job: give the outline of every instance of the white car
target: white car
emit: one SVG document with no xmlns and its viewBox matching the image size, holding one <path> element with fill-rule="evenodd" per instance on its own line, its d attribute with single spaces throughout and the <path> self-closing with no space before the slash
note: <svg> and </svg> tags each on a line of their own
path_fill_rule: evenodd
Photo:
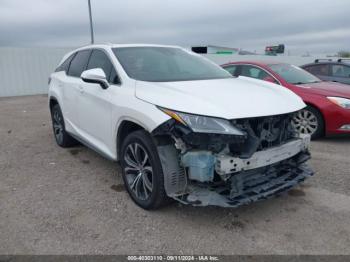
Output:
<svg viewBox="0 0 350 262">
<path fill-rule="evenodd" d="M 145 45 L 93 45 L 80 48 L 67 54 L 49 80 L 49 101 L 55 138 L 59 146 L 66 147 L 76 145 L 78 141 L 114 161 L 120 161 L 125 187 L 136 204 L 146 209 L 155 209 L 175 199 L 183 203 L 198 206 L 213 205 L 227 207 L 234 207 L 270 197 L 284 192 L 313 174 L 305 163 L 309 158 L 308 148 L 311 137 L 299 135 L 290 123 L 294 113 L 305 107 L 303 101 L 291 91 L 268 82 L 242 77 L 235 78 L 219 66 L 199 55 L 175 46 Z"/>
</svg>

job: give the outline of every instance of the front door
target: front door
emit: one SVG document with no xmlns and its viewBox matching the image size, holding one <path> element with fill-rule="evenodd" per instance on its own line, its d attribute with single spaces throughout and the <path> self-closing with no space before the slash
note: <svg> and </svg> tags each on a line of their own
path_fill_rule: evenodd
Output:
<svg viewBox="0 0 350 262">
<path fill-rule="evenodd" d="M 98 84 L 82 82 L 83 90 L 78 101 L 79 107 L 79 117 L 80 127 L 86 140 L 93 144 L 95 148 L 109 155 L 113 155 L 108 145 L 112 138 L 112 120 L 113 100 L 115 97 L 113 88 L 118 87 L 112 85 L 108 88 L 104 89 Z M 100 68 L 103 70 L 106 76 L 107 80 L 110 80 L 111 72 L 114 68 L 109 58 L 104 51 L 96 49 L 93 50 L 86 69 Z"/>
</svg>

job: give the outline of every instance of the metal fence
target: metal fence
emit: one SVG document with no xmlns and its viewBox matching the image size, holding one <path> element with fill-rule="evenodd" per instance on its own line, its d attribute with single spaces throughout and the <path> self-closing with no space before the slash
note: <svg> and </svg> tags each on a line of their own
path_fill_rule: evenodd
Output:
<svg viewBox="0 0 350 262">
<path fill-rule="evenodd" d="M 45 94 L 48 90 L 48 86 L 47 82 L 49 76 L 53 71 L 61 59 L 64 54 L 71 50 L 71 48 L 18 48 L 4 47 L 0 49 L 0 97 L 29 95 L 38 94 Z M 234 55 L 212 54 L 204 55 L 219 65 L 232 61 L 270 60 L 291 63 L 291 64 L 300 65 L 311 62 L 316 58 L 314 57 L 282 56 L 244 55 Z"/>
<path fill-rule="evenodd" d="M 47 93 L 48 86 L 47 84 L 49 75 L 52 73 L 64 54 L 68 52 L 71 49 L 59 48 L 15 48 L 7 47 L 5 48 L 0 48 L 0 97 L 11 96 L 16 96 L 38 94 L 42 94 Z"/>
</svg>

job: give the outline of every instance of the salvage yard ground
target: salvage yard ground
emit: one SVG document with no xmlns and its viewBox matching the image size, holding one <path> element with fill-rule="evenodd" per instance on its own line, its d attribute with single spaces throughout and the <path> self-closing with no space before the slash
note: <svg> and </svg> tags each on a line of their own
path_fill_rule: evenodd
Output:
<svg viewBox="0 0 350 262">
<path fill-rule="evenodd" d="M 86 147 L 81 146 L 70 149 L 62 149 L 55 144 L 51 128 L 46 96 L 28 96 L 30 97 L 0 98 L 0 254 L 350 254 L 350 137 L 325 138 L 312 143 L 312 166 L 316 172 L 315 176 L 308 180 L 300 187 L 294 189 L 284 196 L 235 209 L 228 209 L 212 207 L 196 208 L 175 203 L 158 211 L 145 211 L 136 206 L 125 192 L 118 164 L 108 161 Z"/>
</svg>

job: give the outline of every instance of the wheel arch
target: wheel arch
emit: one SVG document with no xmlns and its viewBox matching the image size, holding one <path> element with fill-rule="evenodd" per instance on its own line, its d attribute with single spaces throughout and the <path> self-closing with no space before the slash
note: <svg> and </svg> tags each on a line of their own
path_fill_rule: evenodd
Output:
<svg viewBox="0 0 350 262">
<path fill-rule="evenodd" d="M 327 125 L 325 116 L 323 112 L 318 106 L 313 103 L 308 101 L 304 101 L 304 103 L 308 106 L 312 107 L 313 108 L 319 112 L 323 120 L 324 125 L 323 128 L 323 135 L 327 134 L 326 133 L 326 125 Z"/>
<path fill-rule="evenodd" d="M 132 132 L 139 130 L 143 130 L 147 131 L 147 129 L 140 124 L 135 121 L 128 119 L 123 119 L 118 126 L 117 132 L 116 143 L 116 154 L 117 162 L 119 159 L 121 148 L 122 143 L 126 136 Z"/>
<path fill-rule="evenodd" d="M 59 104 L 59 103 L 56 97 L 52 96 L 50 96 L 49 101 L 49 105 L 50 111 L 51 111 L 54 105 Z"/>
</svg>

